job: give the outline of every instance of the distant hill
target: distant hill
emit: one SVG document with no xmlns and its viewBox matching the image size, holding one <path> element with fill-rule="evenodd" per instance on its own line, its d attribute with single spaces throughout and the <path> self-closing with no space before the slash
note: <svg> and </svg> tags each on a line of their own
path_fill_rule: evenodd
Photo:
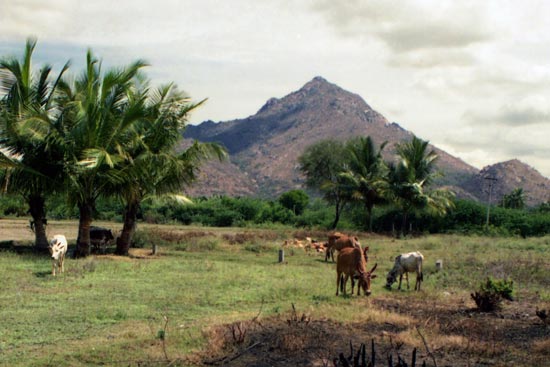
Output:
<svg viewBox="0 0 550 367">
<path fill-rule="evenodd" d="M 271 98 L 262 106 L 256 114 L 243 119 L 221 122 L 206 121 L 196 126 L 189 125 L 184 134 L 185 139 L 195 139 L 206 142 L 217 142 L 225 146 L 230 154 L 230 161 L 223 163 L 209 163 L 203 168 L 201 180 L 186 192 L 191 196 L 216 194 L 275 197 L 291 189 L 302 188 L 303 178 L 298 168 L 297 159 L 306 147 L 318 141 L 331 138 L 344 141 L 353 137 L 370 135 L 376 144 L 388 141 L 384 154 L 386 159 L 393 160 L 395 153 L 395 144 L 410 139 L 414 135 L 394 122 L 390 123 L 386 118 L 374 110 L 358 95 L 347 91 L 318 76 L 298 90 L 282 98 Z M 459 159 L 433 146 L 439 156 L 438 167 L 445 175 L 437 183 L 441 186 L 446 186 L 456 191 L 461 197 L 478 198 L 477 194 L 470 193 L 464 185 L 472 181 L 478 174 L 479 170 Z"/>
<path fill-rule="evenodd" d="M 498 203 L 504 195 L 508 194 L 513 190 L 517 188 L 523 188 L 527 206 L 533 206 L 542 202 L 546 202 L 550 200 L 550 180 L 543 176 L 534 168 L 516 159 L 511 160 L 484 167 L 479 173 L 473 176 L 461 186 L 481 202 L 488 202 L 489 198 L 490 185 L 492 182 L 491 195 L 491 203 Z"/>
</svg>

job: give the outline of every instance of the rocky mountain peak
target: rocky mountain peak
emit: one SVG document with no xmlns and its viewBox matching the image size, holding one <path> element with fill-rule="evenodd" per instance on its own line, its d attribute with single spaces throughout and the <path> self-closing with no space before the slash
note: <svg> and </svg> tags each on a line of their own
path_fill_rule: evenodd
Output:
<svg viewBox="0 0 550 367">
<path fill-rule="evenodd" d="M 550 200 L 550 181 L 535 169 L 527 164 L 517 159 L 512 159 L 507 161 L 498 163 L 484 167 L 479 173 L 471 178 L 465 185 L 465 189 L 472 193 L 481 201 L 487 201 L 489 196 L 489 191 L 491 191 L 493 203 L 497 202 L 505 195 L 518 188 L 522 188 L 524 192 L 527 205 L 532 206 L 542 202 Z"/>
<path fill-rule="evenodd" d="M 387 119 L 373 109 L 358 95 L 348 91 L 317 76 L 295 91 L 281 98 L 270 98 L 256 114 L 246 118 L 216 123 L 209 121 L 196 126 L 189 126 L 184 133 L 184 137 L 201 141 L 222 143 L 230 152 L 230 161 L 223 164 L 210 164 L 204 167 L 202 179 L 189 191 L 188 195 L 209 195 L 223 193 L 227 195 L 243 195 L 275 197 L 288 190 L 303 188 L 304 179 L 299 171 L 298 158 L 308 146 L 321 140 L 336 139 L 344 141 L 357 136 L 370 136 L 376 144 L 388 142 L 383 155 L 388 161 L 394 158 L 396 144 L 410 140 L 413 134 L 394 122 L 390 124 Z M 486 175 L 494 175 L 497 179 L 493 193 L 493 201 L 519 187 L 523 187 L 528 197 L 529 206 L 547 200 L 550 192 L 550 181 L 517 159 L 484 168 L 481 172 L 477 169 L 433 146 L 439 156 L 438 167 L 445 176 L 436 184 L 450 187 L 464 198 L 486 200 Z"/>
</svg>

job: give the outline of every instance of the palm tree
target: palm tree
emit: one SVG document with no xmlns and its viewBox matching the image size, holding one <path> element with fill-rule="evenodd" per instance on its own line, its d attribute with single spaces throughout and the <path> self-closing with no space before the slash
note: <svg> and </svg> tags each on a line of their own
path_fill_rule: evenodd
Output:
<svg viewBox="0 0 550 367">
<path fill-rule="evenodd" d="M 170 84 L 159 88 L 150 93 L 147 88 L 132 96 L 131 101 L 144 101 L 141 105 L 141 117 L 138 129 L 140 137 L 139 144 L 135 144 L 126 151 L 132 159 L 124 161 L 118 168 L 126 179 L 119 185 L 113 186 L 111 192 L 121 197 L 125 204 L 123 229 L 117 244 L 116 254 L 127 255 L 135 228 L 138 210 L 142 201 L 148 197 L 172 194 L 180 199 L 187 200 L 178 194 L 185 185 L 189 185 L 195 180 L 202 161 L 215 156 L 219 159 L 225 157 L 225 150 L 215 143 L 200 143 L 196 141 L 179 153 L 176 153 L 176 146 L 181 139 L 189 113 L 204 102 L 191 103 L 188 97 L 183 94 Z"/>
<path fill-rule="evenodd" d="M 49 194 L 63 189 L 62 183 L 62 153 L 55 144 L 51 144 L 48 133 L 54 124 L 59 123 L 60 107 L 55 97 L 60 79 L 68 68 L 68 62 L 61 70 L 58 76 L 52 81 L 51 76 L 52 68 L 46 64 L 36 73 L 32 68 L 32 56 L 37 41 L 28 38 L 21 62 L 15 58 L 0 58 L 0 145 L 3 149 L 0 153 L 0 161 L 3 169 L 0 173 L 3 189 L 10 193 L 22 195 L 28 204 L 32 219 L 31 224 L 35 234 L 35 248 L 44 250 L 48 245 L 45 227 L 46 221 L 45 199 Z"/>
<path fill-rule="evenodd" d="M 370 136 L 366 137 L 361 137 L 349 141 L 346 147 L 349 153 L 348 170 L 341 174 L 343 182 L 341 184 L 347 187 L 351 190 L 351 198 L 364 204 L 365 208 L 367 212 L 369 221 L 368 225 L 369 231 L 372 231 L 372 211 L 375 205 L 384 201 L 382 194 L 386 185 L 385 174 L 387 169 L 382 157 L 382 152 L 387 142 L 382 143 L 377 151 Z"/>
<path fill-rule="evenodd" d="M 525 209 L 525 194 L 522 188 L 517 188 L 513 190 L 508 194 L 505 194 L 501 200 L 501 205 L 503 208 L 520 209 Z"/>
<path fill-rule="evenodd" d="M 130 159 L 127 149 L 139 139 L 135 126 L 141 117 L 141 101 L 132 101 L 127 97 L 138 81 L 140 69 L 146 65 L 143 61 L 137 61 L 130 65 L 122 68 L 113 68 L 102 74 L 100 62 L 88 50 L 85 70 L 75 81 L 64 81 L 61 86 L 66 106 L 63 115 L 63 124 L 55 133 L 55 142 L 63 147 L 65 155 L 65 165 L 69 195 L 69 202 L 77 206 L 79 210 L 79 222 L 76 257 L 87 256 L 90 252 L 90 228 L 97 198 L 105 193 L 106 187 L 125 181 L 116 166 Z"/>
<path fill-rule="evenodd" d="M 429 149 L 429 143 L 414 136 L 411 141 L 397 145 L 396 149 L 399 158 L 397 162 L 389 165 L 388 180 L 388 189 L 386 193 L 389 199 L 395 203 L 402 211 L 402 233 L 406 231 L 407 220 L 410 213 L 415 210 L 427 210 L 437 215 L 442 215 L 446 214 L 447 210 L 452 207 L 452 200 L 453 194 L 449 191 L 445 189 L 431 190 L 427 189 L 434 179 L 439 175 L 435 170 L 436 161 L 438 157 L 435 151 Z"/>
</svg>

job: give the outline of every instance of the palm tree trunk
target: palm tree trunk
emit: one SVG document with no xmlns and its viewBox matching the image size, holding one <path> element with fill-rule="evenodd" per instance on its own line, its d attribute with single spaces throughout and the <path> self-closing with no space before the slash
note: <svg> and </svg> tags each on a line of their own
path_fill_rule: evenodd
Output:
<svg viewBox="0 0 550 367">
<path fill-rule="evenodd" d="M 372 233 L 373 221 L 372 213 L 374 205 L 370 204 L 372 203 L 368 203 L 364 206 L 366 206 L 366 209 L 368 217 L 368 230 L 371 234 Z"/>
<path fill-rule="evenodd" d="M 48 241 L 45 228 L 46 221 L 45 214 L 45 199 L 40 195 L 33 195 L 28 198 L 29 211 L 31 215 L 32 219 L 32 227 L 34 231 L 35 235 L 35 249 L 41 251 L 48 249 Z"/>
<path fill-rule="evenodd" d="M 336 229 L 338 223 L 341 215 L 341 211 L 342 211 L 345 204 L 346 203 L 342 200 L 336 200 L 335 207 L 335 217 L 331 227 L 332 230 Z"/>
<path fill-rule="evenodd" d="M 407 233 L 406 228 L 408 213 L 409 212 L 405 211 L 403 212 L 402 223 L 401 232 L 403 236 Z"/>
<path fill-rule="evenodd" d="M 123 256 L 128 256 L 129 250 L 133 236 L 135 232 L 136 223 L 137 219 L 137 215 L 139 208 L 139 202 L 134 202 L 127 204 L 124 210 L 124 221 L 122 230 L 121 235 L 117 240 L 117 244 L 115 254 Z"/>
<path fill-rule="evenodd" d="M 90 253 L 90 229 L 92 221 L 93 206 L 86 202 L 78 205 L 79 207 L 79 224 L 77 244 L 75 255 L 75 257 L 87 257 Z"/>
</svg>

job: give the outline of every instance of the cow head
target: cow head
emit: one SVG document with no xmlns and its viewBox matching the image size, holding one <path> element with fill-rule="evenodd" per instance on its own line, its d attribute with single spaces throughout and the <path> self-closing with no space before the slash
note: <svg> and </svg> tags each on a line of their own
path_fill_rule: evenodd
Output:
<svg viewBox="0 0 550 367">
<path fill-rule="evenodd" d="M 392 284 L 396 282 L 397 278 L 397 272 L 393 269 L 388 273 L 386 281 L 386 286 L 384 286 L 388 289 L 391 289 Z"/>
<path fill-rule="evenodd" d="M 64 247 L 61 243 L 56 240 L 58 239 L 53 239 L 51 242 L 50 246 L 48 248 L 51 255 L 52 259 L 57 260 L 59 260 L 60 256 L 62 255 L 64 251 Z"/>
<path fill-rule="evenodd" d="M 360 273 L 359 282 L 359 286 L 363 288 L 364 294 L 368 296 L 372 293 L 371 290 L 371 280 L 377 277 L 377 275 L 372 273 L 376 270 L 377 264 L 377 262 L 370 271 L 365 273 Z"/>
</svg>

